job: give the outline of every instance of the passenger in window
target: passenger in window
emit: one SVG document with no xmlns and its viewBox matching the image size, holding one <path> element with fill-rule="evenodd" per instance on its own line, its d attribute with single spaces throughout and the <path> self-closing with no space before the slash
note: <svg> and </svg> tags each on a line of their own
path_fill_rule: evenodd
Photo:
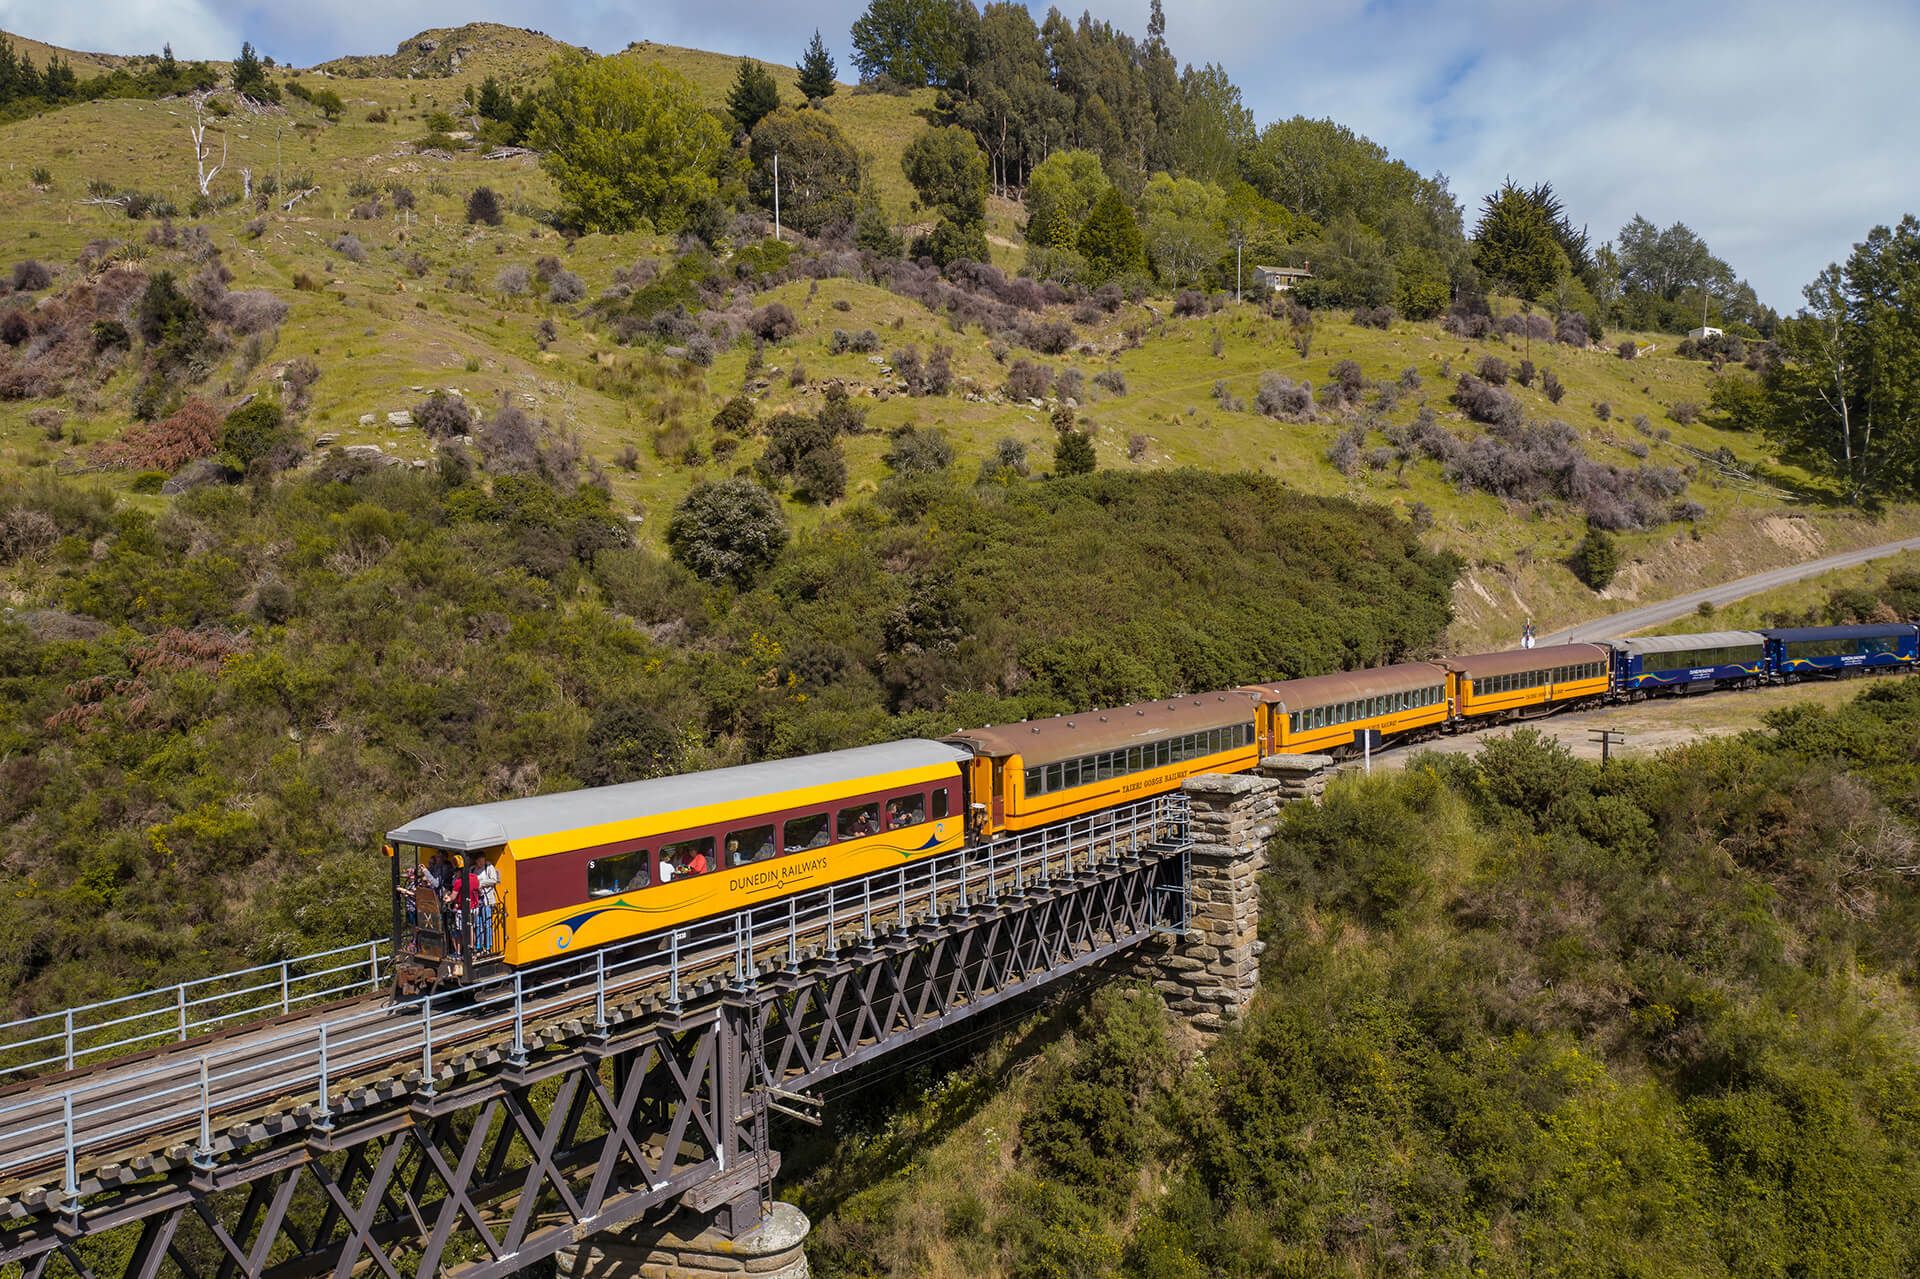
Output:
<svg viewBox="0 0 1920 1279">
<path fill-rule="evenodd" d="M 900 797 L 889 801 L 887 807 L 887 820 L 890 828 L 897 828 L 919 824 L 924 821 L 924 801 L 919 795 Z"/>
<path fill-rule="evenodd" d="M 688 846 L 692 850 L 690 856 L 683 851 L 675 862 L 675 871 L 677 875 L 688 876 L 704 874 L 710 869 L 709 861 L 706 851 L 706 840 Z"/>
</svg>

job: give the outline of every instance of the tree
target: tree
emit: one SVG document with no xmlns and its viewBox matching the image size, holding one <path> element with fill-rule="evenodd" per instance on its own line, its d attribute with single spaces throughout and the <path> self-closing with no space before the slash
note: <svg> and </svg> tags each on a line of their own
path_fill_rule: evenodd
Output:
<svg viewBox="0 0 1920 1279">
<path fill-rule="evenodd" d="M 1164 172 L 1153 176 L 1141 197 L 1142 227 L 1146 250 L 1156 270 L 1167 284 L 1175 288 L 1202 284 L 1228 246 L 1222 224 L 1226 200 L 1217 186 L 1190 178 L 1176 178 Z"/>
<path fill-rule="evenodd" d="M 775 496 L 748 478 L 734 477 L 722 481 L 697 484 L 675 509 L 668 526 L 667 539 L 671 556 L 701 579 L 744 588 L 775 562 L 791 536 Z"/>
<path fill-rule="evenodd" d="M 906 176 L 917 192 L 919 206 L 937 214 L 936 229 L 919 247 L 941 265 L 964 258 L 983 260 L 987 257 L 984 226 L 987 189 L 985 159 L 978 145 L 966 130 L 952 126 L 925 129 L 905 150 L 901 162 Z"/>
<path fill-rule="evenodd" d="M 887 77 L 904 85 L 946 85 L 958 79 L 968 62 L 969 44 L 979 20 L 968 0 L 873 0 L 851 29 L 855 64 L 865 78 Z"/>
<path fill-rule="evenodd" d="M 1526 192 L 1508 180 L 1499 191 L 1484 198 L 1482 215 L 1475 231 L 1474 263 L 1484 277 L 1529 305 L 1540 298 L 1567 269 L 1567 261 L 1547 213 Z"/>
<path fill-rule="evenodd" d="M 1596 592 L 1604 591 L 1618 573 L 1619 553 L 1613 538 L 1602 529 L 1590 527 L 1575 553 L 1575 567 L 1582 580 Z"/>
<path fill-rule="evenodd" d="M 1097 465 L 1096 451 L 1090 435 L 1078 429 L 1072 423 L 1069 410 L 1066 423 L 1056 423 L 1056 436 L 1054 452 L 1054 471 L 1057 476 L 1072 476 L 1092 473 Z"/>
<path fill-rule="evenodd" d="M 1112 185 L 1097 155 L 1091 151 L 1071 149 L 1055 152 L 1033 169 L 1026 191 L 1027 225 L 1025 237 L 1034 247 L 1076 248 L 1080 227 L 1098 200 Z"/>
<path fill-rule="evenodd" d="M 1239 155 L 1255 136 L 1253 113 L 1243 103 L 1239 88 L 1231 83 L 1224 68 L 1213 62 L 1197 69 L 1188 66 L 1181 78 L 1183 108 L 1173 146 L 1178 170 L 1187 175 L 1220 183 L 1229 183 L 1237 176 Z"/>
<path fill-rule="evenodd" d="M 233 90 L 240 95 L 257 99 L 264 99 L 274 95 L 270 91 L 263 66 L 251 42 L 243 42 L 241 53 L 232 65 L 230 77 Z"/>
<path fill-rule="evenodd" d="M 1148 266 L 1143 235 L 1133 212 L 1118 189 L 1109 188 L 1094 206 L 1081 230 L 1077 247 L 1087 262 L 1090 281 L 1099 283 L 1146 272 Z"/>
<path fill-rule="evenodd" d="M 476 101 L 476 112 L 484 118 L 499 121 L 510 121 L 514 113 L 514 105 L 511 93 L 501 85 L 495 76 L 488 74 L 481 84 Z"/>
<path fill-rule="evenodd" d="M 803 98 L 808 102 L 821 101 L 833 95 L 837 89 L 835 61 L 823 42 L 820 32 L 817 27 L 800 61 L 800 72 L 797 86 Z"/>
<path fill-rule="evenodd" d="M 1873 493 L 1909 495 L 1920 491 L 1920 222 L 1908 214 L 1895 228 L 1875 227 L 1842 264 L 1830 265 L 1805 289 L 1806 306 L 1792 319 L 1780 322 L 1776 335 L 1783 359 L 1765 377 L 1770 433 L 1786 456 L 1804 462 L 1840 481 L 1849 499 L 1856 502 Z"/>
<path fill-rule="evenodd" d="M 628 57 L 598 57 L 571 50 L 556 60 L 551 83 L 535 112 L 532 131 L 544 167 L 555 180 L 563 200 L 562 217 L 570 225 L 589 231 L 620 232 L 646 220 L 659 230 L 678 230 L 691 208 L 718 194 L 717 171 L 727 152 L 728 138 L 720 123 L 703 108 L 696 87 L 675 72 Z"/>
<path fill-rule="evenodd" d="M 313 105 L 320 109 L 324 117 L 330 121 L 337 121 L 344 112 L 344 102 L 338 93 L 330 88 L 323 88 L 313 93 L 311 99 Z"/>
<path fill-rule="evenodd" d="M 771 73 L 755 60 L 748 58 L 740 61 L 736 79 L 728 98 L 728 110 L 741 132 L 750 134 L 761 120 L 779 107 L 780 103 L 777 85 Z"/>
<path fill-rule="evenodd" d="M 748 178 L 751 195 L 764 207 L 773 207 L 773 157 L 778 153 L 783 220 L 809 236 L 829 226 L 854 220 L 861 181 L 860 156 L 827 113 L 782 107 L 766 116 L 753 131 L 749 151 L 752 167 Z"/>
</svg>

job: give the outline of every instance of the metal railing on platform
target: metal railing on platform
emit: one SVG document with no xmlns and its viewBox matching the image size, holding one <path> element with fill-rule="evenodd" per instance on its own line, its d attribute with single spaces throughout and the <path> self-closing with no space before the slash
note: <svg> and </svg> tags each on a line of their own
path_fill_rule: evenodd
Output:
<svg viewBox="0 0 1920 1279">
<path fill-rule="evenodd" d="M 302 1109 L 310 1126 L 330 1127 L 344 1091 L 403 1065 L 416 1091 L 431 1094 L 451 1058 L 487 1046 L 522 1062 L 537 1031 L 571 1019 L 605 1030 L 614 1007 L 656 997 L 677 1008 L 699 984 L 750 988 L 768 969 L 797 968 L 804 957 L 865 943 L 1085 875 L 1128 856 L 1169 854 L 1187 842 L 1186 797 L 1173 793 L 1126 804 L 1006 840 L 983 844 L 680 928 L 598 948 L 591 956 L 564 955 L 431 997 L 364 1003 L 117 1068 L 108 1066 L 64 1084 L 52 1077 L 0 1106 L 0 1184 L 57 1175 L 64 1205 L 76 1205 L 84 1170 L 133 1150 L 190 1146 L 193 1162 L 210 1165 L 217 1157 L 216 1135 L 241 1116 Z M 295 993 L 302 981 L 350 971 L 335 962 L 355 947 L 310 956 L 302 978 L 278 964 L 166 989 L 189 1010 L 215 1002 L 198 987 L 239 980 L 226 998 L 274 997 L 252 1007 L 268 1016 L 322 997 Z M 65 1013 L 13 1023 L 34 1031 L 13 1045 L 50 1042 L 77 1061 L 126 1045 L 174 1037 L 175 1031 L 147 1030 L 106 1043 L 69 1041 Z M 150 1013 L 114 1015 L 109 1000 L 75 1012 L 96 1013 L 76 1035 L 96 1034 Z M 391 961 L 382 942 L 359 948 L 359 991 Z M 190 1011 L 184 1025 L 213 1028 L 242 1015 L 244 1003 L 196 1016 Z"/>
<path fill-rule="evenodd" d="M 282 1015 L 380 989 L 391 980 L 391 939 L 381 938 L 281 961 L 182 982 L 0 1024 L 0 1086 L 20 1077 L 52 1070 L 70 1070 L 170 1043 L 178 1043 L 244 1022 Z"/>
</svg>

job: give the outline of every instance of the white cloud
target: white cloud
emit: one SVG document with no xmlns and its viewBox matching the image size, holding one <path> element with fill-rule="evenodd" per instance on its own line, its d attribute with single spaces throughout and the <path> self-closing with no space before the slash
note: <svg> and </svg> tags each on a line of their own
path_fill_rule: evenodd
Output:
<svg viewBox="0 0 1920 1279">
<path fill-rule="evenodd" d="M 243 37 L 231 11 L 235 7 L 220 0 L 90 0 L 86 3 L 49 4 L 48 0 L 0 0 L 0 28 L 65 48 L 126 54 L 158 51 L 170 41 L 181 58 L 230 57 Z"/>
<path fill-rule="evenodd" d="M 1920 106 L 1920 7 L 1887 0 L 1843 0 L 1813 8 L 1780 0 L 1669 5 L 1647 0 L 1485 0 L 1475 6 L 1438 0 L 1166 0 L 1170 44 L 1184 61 L 1223 63 L 1262 122 L 1298 113 L 1334 117 L 1426 172 L 1445 171 L 1468 213 L 1500 179 L 1551 180 L 1596 240 L 1608 238 L 1636 211 L 1660 222 L 1685 220 L 1776 306 L 1792 308 L 1800 285 L 1872 227 L 1920 207 L 1920 138 L 1909 127 Z M 357 0 L 310 0 L 297 6 L 242 0 L 102 0 L 59 6 L 44 0 L 0 0 L 0 27 L 74 47 L 141 53 L 170 39 L 181 56 L 230 57 L 243 36 L 280 59 L 308 63 L 342 53 L 384 51 L 420 29 L 484 19 L 531 27 L 605 51 L 640 38 L 791 62 L 817 25 L 851 77 L 848 29 L 863 0 L 828 0 L 804 7 L 749 0 L 548 0 L 431 0 L 404 6 Z M 1133 31 L 1144 28 L 1147 0 L 1089 0 L 1092 13 Z"/>
</svg>

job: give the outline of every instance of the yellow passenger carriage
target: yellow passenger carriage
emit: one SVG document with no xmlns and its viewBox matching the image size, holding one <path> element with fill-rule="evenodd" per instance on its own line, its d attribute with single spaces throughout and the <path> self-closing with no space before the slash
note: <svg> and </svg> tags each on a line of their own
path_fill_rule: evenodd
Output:
<svg viewBox="0 0 1920 1279">
<path fill-rule="evenodd" d="M 494 964 L 517 965 L 688 923 L 957 849 L 964 838 L 963 750 L 935 741 L 909 740 L 822 754 L 604 787 L 439 810 L 388 834 L 396 897 L 397 977 L 403 989 L 468 978 Z M 440 852 L 443 865 L 494 866 L 499 879 L 490 919 L 480 920 L 425 883 Z"/>
<path fill-rule="evenodd" d="M 1569 705 L 1605 697 L 1611 685 L 1611 651 L 1597 644 L 1570 644 L 1445 658 L 1439 662 L 1453 674 L 1455 713 L 1469 722 L 1477 717 L 1493 722 L 1546 714 Z"/>
<path fill-rule="evenodd" d="M 1262 754 L 1285 753 L 1345 756 L 1358 752 L 1361 734 L 1372 729 L 1386 738 L 1404 738 L 1437 729 L 1448 719 L 1448 672 L 1439 664 L 1420 662 L 1247 686 L 1260 700 Z"/>
</svg>

